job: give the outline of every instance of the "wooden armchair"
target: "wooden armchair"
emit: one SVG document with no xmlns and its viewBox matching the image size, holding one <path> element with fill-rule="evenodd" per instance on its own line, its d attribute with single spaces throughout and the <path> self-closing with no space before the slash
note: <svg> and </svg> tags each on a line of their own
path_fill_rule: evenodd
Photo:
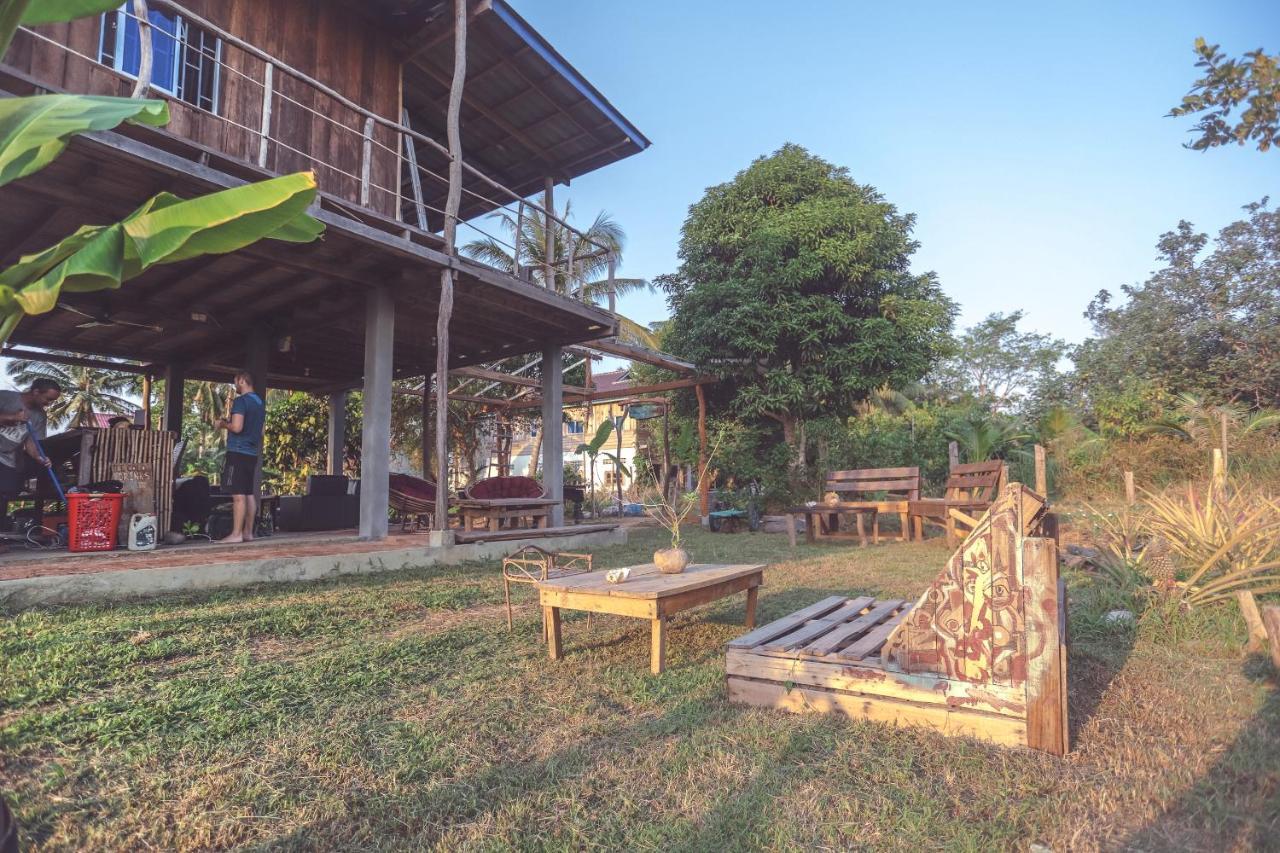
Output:
<svg viewBox="0 0 1280 853">
<path fill-rule="evenodd" d="M 754 630 L 729 644 L 726 662 L 730 701 L 800 712 L 831 712 L 898 725 L 927 726 L 951 735 L 965 735 L 1062 754 L 1068 750 L 1067 703 L 1066 592 L 1058 577 L 1058 558 L 1044 499 L 1019 483 L 1008 484 L 917 601 L 833 596 Z"/>
<path fill-rule="evenodd" d="M 945 529 L 947 547 L 954 547 L 959 540 L 958 533 L 975 529 L 979 516 L 991 507 L 1005 480 L 1004 463 L 999 460 L 991 460 L 986 462 L 955 465 L 951 468 L 944 496 L 939 498 L 917 498 L 909 501 L 907 511 L 913 523 L 918 538 L 923 538 L 923 526 L 926 521 L 942 525 Z"/>
</svg>

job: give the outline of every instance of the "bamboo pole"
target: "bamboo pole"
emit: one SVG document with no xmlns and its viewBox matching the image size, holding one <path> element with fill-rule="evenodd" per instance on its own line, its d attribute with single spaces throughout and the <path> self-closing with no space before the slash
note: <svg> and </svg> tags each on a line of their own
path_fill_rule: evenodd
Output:
<svg viewBox="0 0 1280 853">
<path fill-rule="evenodd" d="M 451 265 L 442 270 L 436 338 L 436 380 L 438 389 L 435 412 L 437 466 L 438 470 L 436 512 L 436 529 L 442 532 L 448 529 L 448 501 L 444 497 L 449 490 L 448 414 L 449 325 L 453 308 L 454 264 L 456 234 L 462 187 L 463 157 L 460 130 L 460 113 L 466 76 L 467 0 L 454 0 L 454 63 L 446 119 L 450 161 L 449 166 L 449 185 L 445 208 L 444 231 L 445 252 Z"/>
<path fill-rule="evenodd" d="M 131 97 L 139 99 L 147 97 L 151 87 L 153 68 L 153 34 L 146 0 L 132 0 L 132 13 L 137 20 L 137 24 L 139 31 L 139 67 L 134 88 L 131 93 Z"/>
<path fill-rule="evenodd" d="M 148 430 L 152 429 L 152 377 L 149 373 L 142 376 L 142 389 L 144 424 L 144 428 Z"/>
</svg>

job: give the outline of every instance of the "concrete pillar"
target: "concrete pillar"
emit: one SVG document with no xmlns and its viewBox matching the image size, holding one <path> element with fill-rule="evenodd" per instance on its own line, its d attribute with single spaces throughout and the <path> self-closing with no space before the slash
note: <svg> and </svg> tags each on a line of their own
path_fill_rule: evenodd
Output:
<svg viewBox="0 0 1280 853">
<path fill-rule="evenodd" d="M 267 390 L 267 376 L 271 347 L 271 336 L 268 330 L 262 327 L 257 327 L 250 331 L 246 341 L 245 359 L 243 368 L 251 375 L 256 393 L 265 401 Z"/>
<path fill-rule="evenodd" d="M 342 391 L 329 394 L 328 409 L 328 457 L 327 470 L 330 475 L 343 475 L 344 440 L 346 427 L 346 409 L 348 398 L 348 392 Z"/>
<path fill-rule="evenodd" d="M 563 433 L 562 420 L 563 398 L 563 356 L 561 347 L 551 347 L 542 352 L 542 427 L 543 431 L 542 458 L 543 484 L 549 496 L 559 502 L 551 509 L 550 526 L 564 526 L 563 499 Z"/>
<path fill-rule="evenodd" d="M 366 318 L 360 498 L 360 538 L 367 540 L 384 540 L 388 532 L 388 497 L 394 327 L 394 303 L 390 293 L 384 288 L 377 288 L 367 297 Z"/>
<path fill-rule="evenodd" d="M 184 397 L 185 365 L 175 363 L 166 365 L 164 373 L 165 386 L 164 393 L 164 418 L 163 429 L 176 432 L 181 438 L 184 409 Z"/>
<path fill-rule="evenodd" d="M 244 365 L 243 369 L 249 373 L 256 393 L 265 403 L 267 398 L 267 376 L 272 342 L 269 330 L 260 326 L 252 329 L 247 337 Z M 262 454 L 259 454 L 255 467 L 254 482 L 254 493 L 260 495 L 262 492 Z"/>
</svg>

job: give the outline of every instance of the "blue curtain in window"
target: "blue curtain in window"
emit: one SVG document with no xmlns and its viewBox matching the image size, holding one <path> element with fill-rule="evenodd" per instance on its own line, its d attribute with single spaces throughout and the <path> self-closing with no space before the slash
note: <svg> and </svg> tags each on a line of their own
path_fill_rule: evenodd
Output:
<svg viewBox="0 0 1280 853">
<path fill-rule="evenodd" d="M 153 10 L 148 15 L 152 28 L 152 52 L 153 56 L 152 85 L 167 92 L 176 93 L 178 65 L 178 23 L 175 15 Z M 140 34 L 138 22 L 134 17 L 123 15 L 123 46 L 119 67 L 121 71 L 136 76 L 140 68 Z"/>
</svg>

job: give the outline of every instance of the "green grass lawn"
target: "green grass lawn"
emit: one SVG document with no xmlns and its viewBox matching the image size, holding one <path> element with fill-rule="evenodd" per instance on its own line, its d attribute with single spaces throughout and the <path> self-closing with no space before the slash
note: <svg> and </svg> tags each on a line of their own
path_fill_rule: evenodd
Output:
<svg viewBox="0 0 1280 853">
<path fill-rule="evenodd" d="M 1235 613 L 1189 627 L 1147 624 L 1114 634 L 1074 614 L 1070 669 L 1075 749 L 1067 759 L 828 716 L 802 716 L 729 705 L 724 697 L 724 648 L 742 630 L 745 596 L 685 612 L 671 626 L 666 674 L 650 676 L 647 623 L 570 614 L 565 626 L 566 660 L 548 661 L 530 592 L 522 591 L 515 632 L 507 633 L 498 564 L 486 563 L 116 606 L 43 610 L 0 616 L 0 789 L 15 808 L 31 849 L 583 849 L 722 850 L 752 848 L 1007 849 L 1039 843 L 1062 849 L 1254 849 L 1280 845 L 1280 707 L 1270 665 L 1240 656 Z M 768 562 L 759 618 L 767 622 L 832 593 L 914 597 L 946 558 L 940 544 L 815 545 L 788 551 L 785 536 L 692 533 L 687 546 L 699 562 Z M 660 542 L 658 530 L 640 530 L 629 545 L 596 552 L 600 568 L 643 562 Z"/>
</svg>

